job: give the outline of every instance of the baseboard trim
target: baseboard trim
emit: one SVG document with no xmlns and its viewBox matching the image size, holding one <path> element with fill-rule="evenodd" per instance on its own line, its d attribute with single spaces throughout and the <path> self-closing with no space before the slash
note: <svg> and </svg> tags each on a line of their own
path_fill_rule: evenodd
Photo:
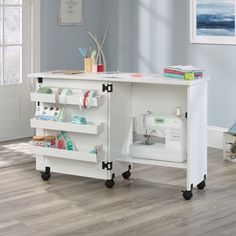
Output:
<svg viewBox="0 0 236 236">
<path fill-rule="evenodd" d="M 4 138 L 0 139 L 0 143 L 5 142 L 12 141 L 20 139 L 28 138 L 33 136 L 35 134 L 31 132 L 30 132 L 28 133 L 27 133 L 23 135 L 11 136 Z"/>
<path fill-rule="evenodd" d="M 213 126 L 208 126 L 208 147 L 220 149 L 223 149 L 223 133 L 229 130 L 226 128 L 219 127 Z"/>
</svg>

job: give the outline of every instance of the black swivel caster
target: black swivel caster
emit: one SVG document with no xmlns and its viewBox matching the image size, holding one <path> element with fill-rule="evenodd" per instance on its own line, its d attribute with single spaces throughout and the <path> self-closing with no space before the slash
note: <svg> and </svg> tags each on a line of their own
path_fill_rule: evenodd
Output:
<svg viewBox="0 0 236 236">
<path fill-rule="evenodd" d="M 45 181 L 47 181 L 51 178 L 51 174 L 46 172 L 42 172 L 44 173 L 41 173 L 41 178 Z"/>
<path fill-rule="evenodd" d="M 110 189 L 113 188 L 114 184 L 115 186 L 115 182 L 112 178 L 111 180 L 106 180 L 105 182 L 105 186 Z"/>
<path fill-rule="evenodd" d="M 203 190 L 204 189 L 206 185 L 205 180 L 203 181 L 197 185 L 197 187 L 199 190 Z"/>
<path fill-rule="evenodd" d="M 42 180 L 47 181 L 51 178 L 50 169 L 49 167 L 46 167 L 45 172 L 41 172 L 41 176 Z"/>
<path fill-rule="evenodd" d="M 131 175 L 131 171 L 130 171 L 132 166 L 130 165 L 129 164 L 128 170 L 122 174 L 122 176 L 125 180 L 129 179 Z"/>
<path fill-rule="evenodd" d="M 184 191 L 183 192 L 183 196 L 185 200 L 190 200 L 191 199 L 193 195 L 192 190 L 188 191 L 186 190 Z"/>
<path fill-rule="evenodd" d="M 131 175 L 131 171 L 129 170 L 125 172 L 122 174 L 122 177 L 127 180 L 128 179 L 129 179 Z"/>
</svg>

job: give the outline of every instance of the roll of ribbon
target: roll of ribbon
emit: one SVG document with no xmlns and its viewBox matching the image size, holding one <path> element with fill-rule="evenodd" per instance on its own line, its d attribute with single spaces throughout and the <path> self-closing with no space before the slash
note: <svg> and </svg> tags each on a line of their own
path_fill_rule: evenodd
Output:
<svg viewBox="0 0 236 236">
<path fill-rule="evenodd" d="M 87 99 L 89 95 L 90 91 L 88 90 L 87 90 L 84 96 L 83 101 L 83 106 L 85 110 L 87 107 Z"/>
<path fill-rule="evenodd" d="M 55 95 L 55 107 L 58 108 L 60 107 L 60 101 L 59 96 L 61 92 L 62 89 L 60 88 L 58 88 Z"/>
<path fill-rule="evenodd" d="M 176 107 L 176 115 L 177 117 L 181 117 L 182 113 L 181 115 L 181 107 Z"/>
</svg>

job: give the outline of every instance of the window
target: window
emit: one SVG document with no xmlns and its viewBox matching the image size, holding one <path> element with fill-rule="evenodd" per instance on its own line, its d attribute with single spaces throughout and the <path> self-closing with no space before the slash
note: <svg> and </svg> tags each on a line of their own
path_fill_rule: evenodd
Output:
<svg viewBox="0 0 236 236">
<path fill-rule="evenodd" d="M 22 83 L 22 23 L 22 0 L 0 0 L 0 85 L 18 84 Z"/>
</svg>

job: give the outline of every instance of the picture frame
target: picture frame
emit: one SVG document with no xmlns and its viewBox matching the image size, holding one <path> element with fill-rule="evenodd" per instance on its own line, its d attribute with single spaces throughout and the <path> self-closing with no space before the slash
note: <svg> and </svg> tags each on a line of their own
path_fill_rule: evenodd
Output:
<svg viewBox="0 0 236 236">
<path fill-rule="evenodd" d="M 236 0 L 190 0 L 190 43 L 209 44 L 236 44 Z"/>
<path fill-rule="evenodd" d="M 83 25 L 83 0 L 59 0 L 58 7 L 58 24 L 61 25 L 68 26 L 79 25 Z"/>
</svg>

